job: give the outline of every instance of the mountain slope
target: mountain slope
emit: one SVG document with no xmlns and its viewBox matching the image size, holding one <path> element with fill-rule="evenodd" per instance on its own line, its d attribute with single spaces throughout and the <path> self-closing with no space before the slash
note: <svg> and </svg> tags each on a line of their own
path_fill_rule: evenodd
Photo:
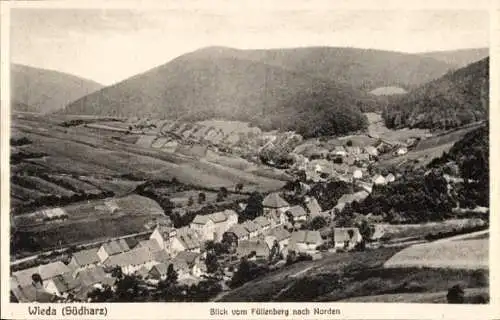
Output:
<svg viewBox="0 0 500 320">
<path fill-rule="evenodd" d="M 12 100 L 19 104 L 13 104 L 13 108 L 16 110 L 18 106 L 28 105 L 31 112 L 48 113 L 62 109 L 69 103 L 75 100 L 102 88 L 102 85 L 90 80 L 80 78 L 69 74 L 17 64 L 11 64 L 11 71 L 12 95 Z"/>
<path fill-rule="evenodd" d="M 489 56 L 489 48 L 476 48 L 472 49 L 465 49 L 445 51 L 438 51 L 419 54 L 420 56 L 435 59 L 457 67 L 457 68 L 461 68 L 478 61 L 483 59 Z"/>
<path fill-rule="evenodd" d="M 214 57 L 223 56 L 260 62 L 309 75 L 321 79 L 343 83 L 349 86 L 367 91 L 384 86 L 400 86 L 407 89 L 417 86 L 442 76 L 454 66 L 430 57 L 424 57 L 412 54 L 371 49 L 336 47 L 313 47 L 278 49 L 254 50 L 240 50 L 222 47 L 210 47 L 195 51 L 192 55 Z"/>
<path fill-rule="evenodd" d="M 164 65 L 82 98 L 68 106 L 65 112 L 69 114 L 82 114 L 128 116 L 147 116 L 173 118 L 188 120 L 203 120 L 213 118 L 232 120 L 248 121 L 265 129 L 295 130 L 306 136 L 341 133 L 358 130 L 366 127 L 366 120 L 359 110 L 373 109 L 376 104 L 374 98 L 365 93 L 334 82 L 312 77 L 307 74 L 289 70 L 259 62 L 237 58 L 223 54 L 217 56 L 194 53 L 180 57 Z"/>
<path fill-rule="evenodd" d="M 422 86 L 390 102 L 383 114 L 386 125 L 393 128 L 412 127 L 438 129 L 455 127 L 472 122 L 488 118 L 489 98 L 489 57 L 482 60 L 455 71 L 451 72 L 436 80 Z"/>
</svg>

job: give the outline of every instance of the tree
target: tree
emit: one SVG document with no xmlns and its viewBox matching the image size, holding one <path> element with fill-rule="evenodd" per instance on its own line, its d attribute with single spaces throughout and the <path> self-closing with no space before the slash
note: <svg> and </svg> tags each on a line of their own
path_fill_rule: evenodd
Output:
<svg viewBox="0 0 500 320">
<path fill-rule="evenodd" d="M 359 231 L 363 239 L 363 241 L 367 241 L 371 239 L 375 231 L 374 226 L 369 224 L 370 223 L 366 220 L 362 220 L 362 222 L 358 224 Z"/>
<path fill-rule="evenodd" d="M 252 220 L 259 216 L 263 215 L 263 203 L 262 205 L 263 198 L 261 194 L 257 192 L 253 192 L 248 199 L 247 205 L 241 216 L 241 221 L 239 222 L 242 222 L 246 220 Z"/>
<path fill-rule="evenodd" d="M 39 273 L 33 273 L 31 277 L 32 278 L 32 282 L 33 286 L 37 287 L 38 285 L 43 286 L 43 282 L 42 278 Z"/>
<path fill-rule="evenodd" d="M 121 302 L 129 302 L 136 301 L 140 295 L 139 280 L 136 276 L 126 275 L 124 277 L 116 281 L 115 286 L 115 297 L 116 301 Z"/>
<path fill-rule="evenodd" d="M 100 288 L 96 288 L 92 291 L 88 292 L 87 297 L 92 302 L 105 302 L 110 300 L 113 296 L 113 291 L 112 291 L 110 286 L 108 285 L 104 285 L 102 289 Z"/>
<path fill-rule="evenodd" d="M 168 268 L 167 269 L 167 273 L 166 282 L 169 284 L 174 285 L 176 284 L 178 279 L 178 275 L 177 271 L 175 271 L 173 264 L 169 264 Z"/>
<path fill-rule="evenodd" d="M 349 140 L 346 142 L 346 146 L 351 147 L 353 146 L 353 141 L 351 140 Z"/>
<path fill-rule="evenodd" d="M 447 294 L 447 299 L 448 303 L 453 304 L 460 304 L 464 303 L 465 298 L 464 295 L 464 291 L 460 285 L 456 285 L 449 289 L 449 290 Z"/>
<path fill-rule="evenodd" d="M 186 205 L 191 206 L 194 204 L 194 201 L 191 195 L 188 200 L 188 204 Z"/>
<path fill-rule="evenodd" d="M 200 192 L 198 195 L 198 203 L 201 204 L 205 202 L 206 200 L 206 194 L 204 192 Z"/>
<path fill-rule="evenodd" d="M 316 230 L 318 230 L 326 226 L 327 225 L 327 221 L 325 217 L 321 216 L 316 216 L 310 221 L 309 225 L 309 229 Z"/>
<path fill-rule="evenodd" d="M 210 274 L 213 274 L 217 272 L 219 268 L 219 263 L 218 263 L 216 254 L 213 252 L 209 252 L 206 257 L 205 262 L 207 268 L 207 272 Z"/>
<path fill-rule="evenodd" d="M 274 240 L 273 245 L 270 251 L 269 260 L 271 262 L 275 261 L 280 255 L 280 249 L 279 242 L 276 240 Z"/>
</svg>

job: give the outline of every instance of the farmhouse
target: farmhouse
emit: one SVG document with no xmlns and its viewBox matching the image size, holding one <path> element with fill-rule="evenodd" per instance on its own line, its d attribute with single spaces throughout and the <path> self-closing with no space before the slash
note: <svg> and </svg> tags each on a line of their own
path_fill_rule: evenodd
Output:
<svg viewBox="0 0 500 320">
<path fill-rule="evenodd" d="M 271 193 L 264 198 L 262 203 L 264 208 L 264 216 L 268 217 L 271 221 L 273 225 L 277 225 L 286 223 L 286 215 L 283 214 L 289 209 L 290 205 L 277 193 Z"/>
<path fill-rule="evenodd" d="M 293 250 L 297 252 L 302 252 L 307 253 L 305 252 L 315 251 L 317 247 L 323 243 L 323 239 L 322 239 L 319 231 L 304 230 L 300 230 L 292 233 L 289 243 L 289 250 Z"/>
<path fill-rule="evenodd" d="M 347 249 L 349 250 L 355 247 L 359 243 L 363 240 L 358 228 L 334 228 L 334 238 L 335 248 L 340 249 Z"/>
<path fill-rule="evenodd" d="M 297 225 L 303 224 L 306 220 L 307 222 L 307 213 L 302 206 L 298 205 L 290 208 L 286 212 L 286 214 L 289 220 L 292 224 L 299 224 Z"/>
<path fill-rule="evenodd" d="M 179 253 L 183 251 L 187 251 L 191 252 L 200 253 L 203 240 L 202 239 L 198 232 L 194 230 L 187 227 L 182 227 L 184 228 L 177 229 L 176 235 L 170 239 L 170 247 L 168 251 L 171 255 L 175 257 Z"/>
<path fill-rule="evenodd" d="M 73 253 L 69 264 L 68 265 L 75 273 L 81 270 L 94 267 L 98 265 L 101 261 L 97 253 L 99 249 L 95 248 L 83 250 Z"/>
<path fill-rule="evenodd" d="M 77 280 L 72 277 L 71 273 L 64 273 L 66 274 L 56 276 L 50 279 L 45 282 L 45 290 L 50 293 L 60 297 L 67 297 L 70 292 L 78 288 L 80 284 Z"/>
<path fill-rule="evenodd" d="M 175 228 L 163 226 L 157 226 L 157 227 L 153 232 L 150 237 L 150 239 L 155 240 L 158 242 L 159 246 L 162 250 L 166 250 L 170 248 L 170 240 L 177 235 L 177 231 Z"/>
<path fill-rule="evenodd" d="M 232 210 L 226 210 L 224 211 L 218 212 L 207 215 L 197 215 L 194 219 L 191 224 L 191 228 L 199 232 L 201 236 L 204 241 L 210 240 L 217 241 L 222 241 L 222 235 L 232 226 L 236 224 L 238 220 L 238 216 L 236 212 Z"/>
<path fill-rule="evenodd" d="M 238 257 L 242 258 L 246 257 L 254 259 L 269 259 L 270 250 L 267 243 L 263 240 L 258 240 L 246 240 L 238 242 L 237 253 Z"/>
<path fill-rule="evenodd" d="M 270 229 L 271 225 L 271 223 L 267 218 L 263 216 L 259 216 L 253 220 L 253 223 L 259 227 L 258 233 L 261 234 L 265 233 L 266 231 Z"/>
<path fill-rule="evenodd" d="M 251 220 L 247 220 L 241 224 L 247 231 L 249 234 L 249 238 L 254 238 L 258 236 L 259 234 L 260 227 L 252 221 Z"/>
<path fill-rule="evenodd" d="M 155 264 L 156 264 L 152 255 L 148 248 L 141 247 L 115 255 L 109 257 L 104 263 L 105 266 L 110 268 L 119 267 L 121 268 L 124 274 L 133 274 L 143 266 L 149 269 Z"/>
<path fill-rule="evenodd" d="M 201 254 L 194 252 L 189 252 L 185 251 L 179 253 L 172 261 L 174 268 L 178 273 L 179 278 L 187 276 L 192 275 L 196 277 L 199 277 L 206 273 L 206 267 L 204 261 L 200 260 Z"/>
<path fill-rule="evenodd" d="M 227 239 L 232 243 L 236 244 L 240 241 L 243 240 L 247 240 L 250 238 L 250 234 L 246 228 L 244 228 L 241 224 L 237 224 L 235 225 L 234 225 L 225 232 L 223 237 Z"/>
<path fill-rule="evenodd" d="M 58 262 L 51 263 L 35 267 L 14 272 L 11 278 L 11 288 L 17 288 L 21 291 L 26 287 L 33 286 L 33 281 L 32 276 L 35 274 L 39 274 L 42 282 L 40 285 L 44 288 L 46 283 L 51 279 L 57 276 L 68 274 L 71 274 L 71 270 L 62 262 L 58 261 Z M 22 294 L 21 292 L 18 294 Z"/>
<path fill-rule="evenodd" d="M 148 274 L 152 279 L 161 280 L 165 280 L 167 276 L 168 269 L 168 265 L 165 263 L 155 264 L 149 271 Z"/>
<path fill-rule="evenodd" d="M 265 240 L 268 245 L 269 248 L 272 248 L 274 241 L 278 241 L 279 246 L 281 250 L 285 249 L 288 245 L 291 235 L 284 227 L 280 226 L 278 226 L 268 231 L 268 232 L 265 236 Z"/>
<path fill-rule="evenodd" d="M 104 243 L 99 249 L 97 253 L 99 257 L 101 262 L 105 262 L 108 258 L 114 255 L 120 254 L 130 250 L 129 246 L 128 245 L 125 240 L 121 239 L 119 240 L 114 240 L 107 243 Z"/>
</svg>

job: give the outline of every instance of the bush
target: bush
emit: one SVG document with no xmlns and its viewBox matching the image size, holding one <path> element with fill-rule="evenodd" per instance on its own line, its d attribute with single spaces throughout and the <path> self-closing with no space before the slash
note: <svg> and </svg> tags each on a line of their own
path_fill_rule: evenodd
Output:
<svg viewBox="0 0 500 320">
<path fill-rule="evenodd" d="M 463 304 L 465 300 L 465 295 L 464 291 L 460 285 L 456 285 L 449 289 L 449 290 L 447 294 L 447 299 L 448 303 L 453 304 Z"/>
</svg>

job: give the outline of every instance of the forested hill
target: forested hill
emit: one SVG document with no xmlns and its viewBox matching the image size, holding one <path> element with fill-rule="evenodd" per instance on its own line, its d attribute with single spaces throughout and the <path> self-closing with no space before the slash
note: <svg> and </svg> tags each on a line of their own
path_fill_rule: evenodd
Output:
<svg viewBox="0 0 500 320">
<path fill-rule="evenodd" d="M 437 129 L 448 129 L 488 118 L 489 104 L 489 57 L 457 70 L 449 73 L 442 77 L 396 98 L 392 100 L 384 111 L 383 116 L 387 126 L 393 128 L 411 127 Z"/>
<path fill-rule="evenodd" d="M 15 102 L 12 106 L 14 110 L 47 113 L 63 109 L 68 104 L 103 87 L 101 84 L 69 74 L 56 71 L 38 68 L 17 64 L 11 64 L 12 101 Z"/>
</svg>

